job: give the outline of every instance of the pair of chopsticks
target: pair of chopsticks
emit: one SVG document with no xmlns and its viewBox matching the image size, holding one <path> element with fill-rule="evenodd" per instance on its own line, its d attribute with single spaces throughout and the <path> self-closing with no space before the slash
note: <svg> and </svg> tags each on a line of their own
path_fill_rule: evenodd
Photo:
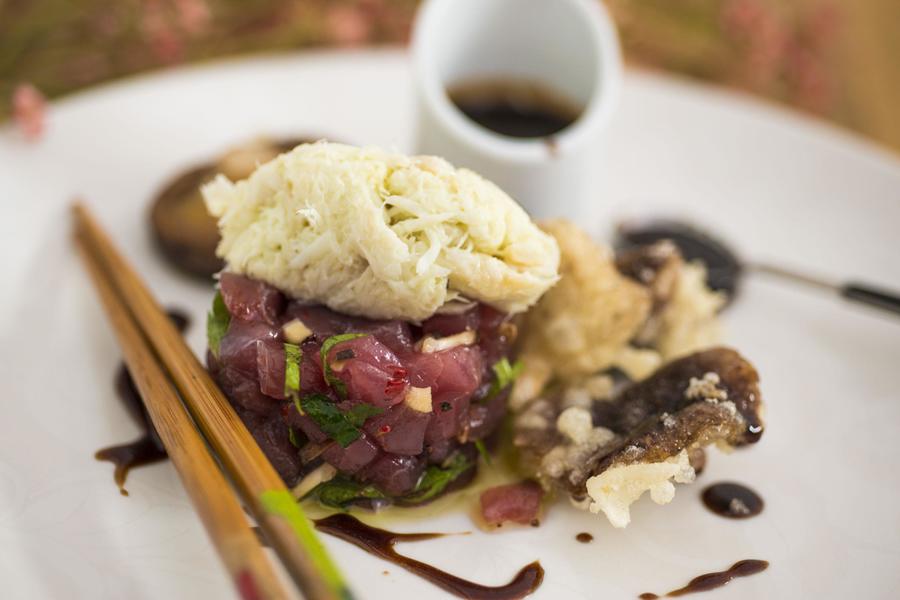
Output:
<svg viewBox="0 0 900 600">
<path fill-rule="evenodd" d="M 144 284 L 84 205 L 74 204 L 76 242 L 115 331 L 126 362 L 153 423 L 205 527 L 242 598 L 266 600 L 290 597 L 248 524 L 240 504 L 207 447 L 207 441 L 276 553 L 303 594 L 311 600 L 346 600 L 353 596 L 299 506 L 228 402 Z"/>
</svg>

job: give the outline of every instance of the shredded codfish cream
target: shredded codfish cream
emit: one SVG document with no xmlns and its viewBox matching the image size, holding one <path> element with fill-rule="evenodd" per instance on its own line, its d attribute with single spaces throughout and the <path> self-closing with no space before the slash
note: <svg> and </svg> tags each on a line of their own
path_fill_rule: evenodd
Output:
<svg viewBox="0 0 900 600">
<path fill-rule="evenodd" d="M 202 189 L 209 212 L 218 219 L 222 240 L 216 253 L 227 261 L 230 270 L 270 283 L 296 298 L 323 303 L 335 311 L 358 316 L 421 321 L 449 302 L 461 298 L 481 301 L 507 313 L 523 312 L 558 280 L 559 249 L 553 238 L 536 227 L 520 206 L 495 185 L 469 170 L 455 168 L 440 157 L 408 156 L 376 149 L 321 142 L 302 145 L 259 167 L 248 179 L 234 183 L 221 175 Z"/>
<path fill-rule="evenodd" d="M 692 483 L 695 478 L 695 472 L 689 461 L 688 452 L 683 449 L 678 455 L 661 462 L 649 463 L 638 463 L 611 467 L 600 474 L 587 480 L 586 488 L 591 501 L 589 508 L 592 513 L 603 512 L 614 527 L 621 528 L 626 527 L 630 521 L 630 505 L 648 490 L 652 500 L 657 504 L 667 504 L 674 498 L 675 488 L 673 481 L 679 483 Z"/>
</svg>

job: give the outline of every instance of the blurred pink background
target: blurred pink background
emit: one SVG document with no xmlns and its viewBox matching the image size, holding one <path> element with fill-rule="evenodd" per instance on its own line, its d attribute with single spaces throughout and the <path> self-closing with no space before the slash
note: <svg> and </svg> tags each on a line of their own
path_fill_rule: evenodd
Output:
<svg viewBox="0 0 900 600">
<path fill-rule="evenodd" d="M 15 115 L 27 136 L 39 136 L 43 101 L 98 82 L 150 69 L 244 53 L 285 50 L 318 46 L 354 46 L 406 43 L 418 2 L 411 0 L 267 0 L 244 2 L 237 0 L 76 0 L 0 0 L 0 117 Z M 755 93 L 842 124 L 896 148 L 900 148 L 900 119 L 894 119 L 895 108 L 900 105 L 900 35 L 900 2 L 893 0 L 659 0 L 606 0 L 619 26 L 627 60 L 632 65 L 657 68 Z"/>
</svg>

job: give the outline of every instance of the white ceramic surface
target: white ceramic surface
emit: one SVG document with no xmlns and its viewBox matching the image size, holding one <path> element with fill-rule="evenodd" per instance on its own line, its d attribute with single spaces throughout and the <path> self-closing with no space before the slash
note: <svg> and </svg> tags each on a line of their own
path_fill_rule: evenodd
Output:
<svg viewBox="0 0 900 600">
<path fill-rule="evenodd" d="M 6 600 L 234 597 L 171 466 L 163 464 L 136 471 L 129 477 L 130 498 L 117 495 L 109 464 L 92 460 L 97 447 L 126 439 L 137 431 L 114 398 L 110 382 L 119 357 L 114 340 L 69 241 L 67 203 L 76 193 L 85 197 L 164 302 L 188 307 L 196 320 L 188 338 L 197 351 L 203 348 L 202 318 L 210 292 L 173 274 L 152 251 L 144 220 L 147 202 L 163 180 L 187 165 L 260 132 L 287 134 L 322 132 L 344 140 L 408 148 L 412 140 L 412 88 L 405 54 L 388 51 L 258 58 L 179 70 L 103 87 L 52 105 L 46 139 L 29 146 L 8 130 L 0 131 L 0 391 L 0 596 Z M 558 504 L 540 528 L 450 538 L 406 546 L 404 551 L 485 583 L 503 583 L 522 565 L 538 557 L 548 571 L 537 599 L 629 599 L 644 591 L 663 592 L 742 558 L 770 559 L 771 569 L 702 598 L 891 598 L 900 583 L 900 321 L 811 292 L 760 278 L 748 280 L 741 298 L 726 314 L 727 339 L 758 365 L 768 406 L 768 429 L 759 446 L 727 456 L 714 452 L 698 485 L 680 487 L 672 504 L 661 508 L 642 498 L 627 530 L 614 530 L 603 519 Z M 852 275 L 900 288 L 900 162 L 836 130 L 739 97 L 657 77 L 630 73 L 610 133 L 613 151 L 596 186 L 610 217 L 653 210 L 691 215 L 732 239 L 742 252 L 838 277 Z M 443 598 L 434 587 L 335 539 L 325 538 L 362 598 Z M 723 479 L 743 481 L 760 491 L 768 503 L 761 517 L 742 522 L 725 521 L 705 511 L 697 496 L 704 484 Z M 473 529 L 464 514 L 448 514 L 404 529 L 456 531 Z M 583 530 L 595 535 L 593 544 L 578 544 L 573 537 Z M 603 234 L 609 221 L 587 224 Z"/>
<path fill-rule="evenodd" d="M 532 214 L 542 216 L 563 214 L 572 219 L 597 218 L 605 200 L 589 191 L 591 167 L 601 164 L 608 125 L 620 95 L 622 66 L 616 30 L 602 4 L 591 0 L 428 0 L 418 13 L 413 36 L 412 51 L 419 120 L 415 149 L 421 153 L 442 155 L 458 165 L 475 169 L 502 187 Z M 498 134 L 471 121 L 450 101 L 446 90 L 461 83 L 482 82 L 501 79 L 538 82 L 581 108 L 581 114 L 573 124 L 552 137 L 552 144 L 544 139 L 517 139 Z"/>
</svg>

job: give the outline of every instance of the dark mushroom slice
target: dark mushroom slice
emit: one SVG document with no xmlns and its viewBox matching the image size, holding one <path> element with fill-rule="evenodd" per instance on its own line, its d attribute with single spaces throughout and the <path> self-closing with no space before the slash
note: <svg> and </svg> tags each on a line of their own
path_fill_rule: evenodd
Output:
<svg viewBox="0 0 900 600">
<path fill-rule="evenodd" d="M 223 262 L 214 254 L 219 240 L 219 235 L 216 221 L 207 213 L 200 190 L 201 186 L 213 178 L 218 171 L 210 165 L 196 167 L 181 174 L 167 184 L 154 201 L 150 213 L 150 224 L 157 247 L 169 263 L 184 273 L 208 280 L 215 273 L 223 268 Z"/>
<path fill-rule="evenodd" d="M 613 402 L 593 404 L 593 424 L 611 429 L 622 440 L 604 456 L 596 458 L 596 464 L 589 470 L 593 476 L 613 466 L 664 461 L 682 452 L 721 441 L 732 446 L 741 446 L 757 442 L 763 433 L 758 373 L 753 366 L 732 349 L 719 347 L 693 354 L 669 363 L 647 379 L 629 386 Z"/>
<path fill-rule="evenodd" d="M 733 349 L 717 347 L 688 355 L 664 365 L 650 377 L 627 387 L 612 402 L 594 403 L 594 423 L 608 428 L 619 434 L 633 434 L 645 428 L 649 420 L 665 414 L 672 415 L 702 401 L 713 406 L 730 402 L 734 404 L 738 418 L 742 420 L 743 426 L 732 433 L 727 441 L 733 445 L 744 445 L 758 441 L 763 429 L 760 413 L 761 402 L 758 373 L 752 365 Z"/>
<path fill-rule="evenodd" d="M 516 419 L 515 444 L 521 449 L 524 461 L 545 485 L 562 489 L 577 499 L 585 498 L 587 480 L 615 466 L 666 461 L 685 451 L 696 454 L 696 449 L 718 442 L 739 446 L 756 442 L 762 434 L 761 400 L 756 369 L 734 350 L 720 347 L 695 353 L 669 363 L 645 380 L 629 385 L 612 400 L 593 401 L 590 408 L 592 426 L 598 434 L 593 443 L 572 444 L 557 430 L 556 419 L 562 411 L 558 403 L 550 399 L 538 399 Z M 544 458 L 565 445 L 567 461 L 564 467 L 548 468 Z"/>
<path fill-rule="evenodd" d="M 219 234 L 215 219 L 207 213 L 200 187 L 222 172 L 232 180 L 242 179 L 248 176 L 256 166 L 302 143 L 313 141 L 312 139 L 295 138 L 275 141 L 260 139 L 244 144 L 231 150 L 212 163 L 195 166 L 178 175 L 167 183 L 158 194 L 150 209 L 150 225 L 156 245 L 169 263 L 186 274 L 207 280 L 225 266 L 215 253 L 219 240 Z"/>
</svg>

